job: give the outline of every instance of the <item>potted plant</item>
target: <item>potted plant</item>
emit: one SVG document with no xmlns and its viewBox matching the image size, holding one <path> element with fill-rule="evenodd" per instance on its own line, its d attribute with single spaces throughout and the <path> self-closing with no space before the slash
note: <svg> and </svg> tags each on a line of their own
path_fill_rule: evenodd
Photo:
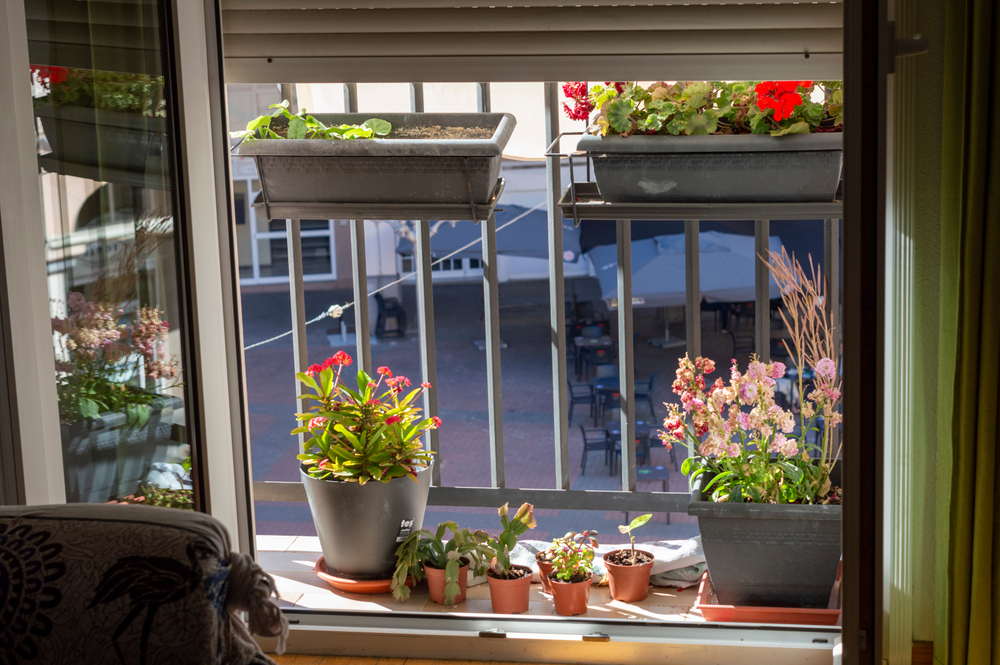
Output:
<svg viewBox="0 0 1000 665">
<path fill-rule="evenodd" d="M 159 157 L 167 153 L 166 103 L 163 77 L 119 72 L 31 65 L 32 82 L 38 95 L 34 98 L 35 114 L 41 119 L 46 138 L 53 152 L 60 161 L 145 174 L 149 157 Z"/>
<path fill-rule="evenodd" d="M 645 514 L 634 519 L 627 525 L 618 526 L 621 533 L 630 535 L 631 548 L 615 550 L 604 555 L 603 560 L 608 571 L 611 596 L 615 600 L 625 602 L 635 602 L 643 600 L 647 597 L 651 570 L 654 560 L 652 553 L 635 549 L 635 538 L 633 531 L 647 523 L 653 514 Z"/>
<path fill-rule="evenodd" d="M 697 517 L 710 578 L 720 603 L 730 605 L 825 607 L 836 578 L 840 555 L 841 511 L 839 490 L 830 479 L 840 452 L 833 447 L 832 431 L 839 423 L 840 384 L 833 331 L 824 307 L 825 297 L 821 276 L 808 277 L 785 253 L 771 255 L 771 270 L 782 289 L 789 342 L 798 370 L 799 395 L 804 395 L 798 415 L 775 404 L 775 382 L 785 380 L 785 366 L 779 362 L 766 364 L 753 359 L 743 373 L 733 361 L 729 381 L 705 379 L 716 370 L 714 362 L 707 358 L 681 359 L 673 389 L 680 397 L 680 405 L 670 403 L 661 438 L 667 446 L 679 441 L 694 453 L 682 464 L 682 472 L 691 477 L 693 490 L 688 513 Z M 816 374 L 811 390 L 803 381 L 807 368 Z M 808 441 L 812 432 L 818 432 L 820 444 Z"/>
<path fill-rule="evenodd" d="M 593 110 L 592 134 L 582 137 L 577 148 L 592 155 L 598 188 L 606 202 L 709 202 L 832 201 L 837 191 L 842 163 L 842 82 L 783 81 L 693 82 L 656 82 L 646 88 L 635 83 L 618 83 L 593 86 L 585 99 L 578 87 L 567 90 L 577 103 L 565 111 L 576 120 Z"/>
<path fill-rule="evenodd" d="M 435 533 L 422 529 L 410 535 L 396 550 L 397 564 L 393 575 L 391 587 L 393 595 L 397 600 L 406 600 L 411 592 L 408 583 L 414 584 L 427 577 L 430 598 L 434 602 L 450 606 L 464 601 L 466 595 L 468 572 L 471 566 L 475 576 L 482 576 L 486 570 L 488 558 L 492 552 L 488 544 L 490 535 L 483 531 L 471 532 L 453 522 L 439 523 Z M 450 540 L 444 541 L 446 530 L 453 534 Z"/>
<path fill-rule="evenodd" d="M 550 546 L 536 554 L 536 564 L 539 569 L 540 582 L 544 593 L 552 594 L 552 589 L 550 575 L 553 569 L 551 561 L 551 558 L 560 540 L 556 538 Z"/>
<path fill-rule="evenodd" d="M 564 538 L 555 540 L 551 560 L 553 568 L 550 578 L 556 611 L 561 616 L 572 616 L 586 613 L 592 581 L 594 550 L 597 546 L 596 531 L 585 531 L 581 534 L 569 533 Z"/>
<path fill-rule="evenodd" d="M 321 365 L 314 365 L 295 376 L 311 391 L 302 397 L 313 404 L 296 418 L 305 424 L 291 432 L 305 434 L 300 472 L 323 553 L 325 568 L 330 575 L 348 580 L 385 580 L 385 592 L 396 564 L 395 548 L 421 527 L 428 494 L 432 453 L 422 448 L 421 434 L 440 425 L 438 417 L 423 419 L 416 404 L 429 382 L 405 393 L 411 382 L 405 376 L 394 376 L 388 367 L 379 367 L 377 383 L 364 370 L 356 374 L 356 388 L 349 388 L 340 375 L 352 362 L 352 357 L 340 350 Z"/>
<path fill-rule="evenodd" d="M 532 570 L 526 566 L 511 564 L 510 555 L 516 544 L 517 537 L 536 526 L 532 504 L 523 503 L 512 520 L 508 515 L 508 504 L 505 503 L 498 511 L 503 529 L 498 536 L 489 540 L 488 545 L 493 554 L 493 559 L 487 574 L 487 578 L 490 588 L 492 606 L 495 613 L 508 614 L 528 612 Z"/>
<path fill-rule="evenodd" d="M 245 130 L 231 134 L 242 139 L 237 154 L 253 157 L 261 180 L 265 206 L 275 202 L 316 203 L 448 203 L 459 204 L 487 204 L 494 194 L 503 150 L 517 123 L 512 115 L 497 113 L 426 113 L 353 114 L 291 113 L 286 100 L 271 114 L 252 120 Z"/>
</svg>

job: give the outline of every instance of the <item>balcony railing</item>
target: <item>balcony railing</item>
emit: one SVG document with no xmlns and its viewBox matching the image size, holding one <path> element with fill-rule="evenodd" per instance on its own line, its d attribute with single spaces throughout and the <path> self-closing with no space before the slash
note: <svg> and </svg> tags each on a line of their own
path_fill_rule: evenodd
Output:
<svg viewBox="0 0 1000 665">
<path fill-rule="evenodd" d="M 701 220 L 754 219 L 755 253 L 767 255 L 771 220 L 824 220 L 824 261 L 828 282 L 827 307 L 832 310 L 833 324 L 839 329 L 839 293 L 840 203 L 806 204 L 606 204 L 599 206 L 576 205 L 578 195 L 589 191 L 584 183 L 571 182 L 564 193 L 561 182 L 560 159 L 571 159 L 570 175 L 573 179 L 572 155 L 551 152 L 559 141 L 559 85 L 553 81 L 544 84 L 546 142 L 550 145 L 546 163 L 548 230 L 548 252 L 555 471 L 555 489 L 508 489 L 504 473 L 504 453 L 495 213 L 481 223 L 491 478 L 491 487 L 441 487 L 440 463 L 434 465 L 428 504 L 436 506 L 493 507 L 506 503 L 530 502 L 537 508 L 634 512 L 687 512 L 688 492 L 637 492 L 636 475 L 631 220 L 683 219 L 685 223 L 686 315 L 686 351 L 692 358 L 701 355 L 701 303 L 699 257 L 699 227 Z M 616 219 L 617 275 L 621 443 L 621 490 L 573 490 L 570 486 L 569 442 L 562 214 L 579 219 Z M 418 220 L 415 248 L 421 362 L 424 379 L 437 386 L 429 219 Z M 354 218 L 351 222 L 352 269 L 358 358 L 364 370 L 372 372 L 365 251 L 364 220 Z M 300 220 L 289 219 L 286 226 L 291 296 L 295 372 L 303 371 L 308 365 L 303 290 Z M 758 358 L 770 360 L 769 269 L 758 259 L 755 272 L 755 347 Z M 304 487 L 298 482 L 253 482 L 255 501 L 306 502 Z M 357 112 L 357 84 L 345 84 L 345 109 Z M 423 85 L 411 84 L 412 112 L 423 112 Z M 438 415 L 436 392 L 425 390 L 423 407 L 428 417 Z M 478 111 L 490 112 L 489 83 L 479 83 Z M 437 429 L 426 433 L 426 447 L 440 454 Z"/>
</svg>

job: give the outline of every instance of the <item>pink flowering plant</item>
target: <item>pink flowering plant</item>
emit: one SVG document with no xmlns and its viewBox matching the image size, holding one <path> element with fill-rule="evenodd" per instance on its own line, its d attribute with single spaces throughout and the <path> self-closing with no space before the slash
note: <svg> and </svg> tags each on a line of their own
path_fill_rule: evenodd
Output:
<svg viewBox="0 0 1000 665">
<path fill-rule="evenodd" d="M 177 357 L 166 352 L 167 334 L 170 328 L 169 322 L 162 320 L 162 312 L 154 307 L 142 307 L 129 318 L 120 306 L 107 302 L 87 300 L 83 293 L 73 292 L 67 296 L 65 317 L 51 318 L 56 354 L 57 388 L 61 421 L 67 423 L 96 418 L 102 413 L 121 412 L 126 414 L 128 427 L 142 428 L 148 420 L 157 395 L 140 388 L 136 377 L 141 375 L 150 380 L 174 380 L 179 374 Z"/>
<path fill-rule="evenodd" d="M 406 476 L 417 482 L 416 473 L 430 464 L 433 454 L 423 447 L 421 438 L 424 433 L 441 425 L 439 417 L 422 418 L 415 400 L 431 387 L 427 382 L 408 392 L 412 382 L 404 376 L 394 376 L 389 367 L 379 367 L 377 382 L 362 370 L 357 373 L 355 389 L 349 388 L 341 378 L 342 371 L 353 362 L 351 356 L 341 350 L 320 365 L 314 365 L 296 375 L 300 382 L 314 391 L 298 397 L 313 403 L 307 412 L 296 414 L 298 421 L 305 423 L 290 433 L 304 435 L 303 453 L 298 456 L 309 475 L 315 478 L 363 484 L 373 480 L 383 482 Z"/>
<path fill-rule="evenodd" d="M 780 362 L 765 364 L 753 357 L 744 374 L 733 359 L 728 383 L 720 377 L 709 385 L 707 377 L 715 371 L 715 363 L 708 358 L 680 359 L 672 391 L 680 397 L 680 404 L 666 404 L 669 412 L 659 436 L 668 449 L 677 441 L 692 450 L 695 455 L 685 460 L 681 471 L 693 479 L 704 473 L 710 476 L 702 491 L 714 501 L 821 504 L 839 501 L 837 493 L 831 491 L 830 473 L 839 458 L 840 448 L 834 446 L 834 431 L 841 421 L 839 403 L 841 396 L 834 331 L 825 304 L 824 282 L 815 269 L 810 277 L 783 249 L 781 253 L 770 252 L 768 265 L 782 292 L 785 307 L 781 313 L 790 334 L 788 342 L 797 370 L 798 395 L 805 395 L 796 413 L 775 404 L 775 383 L 786 375 L 786 366 Z M 806 390 L 806 371 L 813 373 L 813 390 Z M 818 433 L 819 444 L 808 442 L 809 434 Z M 799 434 L 793 437 L 797 421 Z"/>
</svg>

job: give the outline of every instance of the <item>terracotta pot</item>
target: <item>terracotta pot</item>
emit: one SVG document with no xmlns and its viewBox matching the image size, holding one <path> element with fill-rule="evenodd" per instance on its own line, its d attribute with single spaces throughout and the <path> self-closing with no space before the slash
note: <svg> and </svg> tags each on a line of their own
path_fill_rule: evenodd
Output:
<svg viewBox="0 0 1000 665">
<path fill-rule="evenodd" d="M 635 552 L 646 554 L 651 560 L 647 563 L 633 566 L 613 564 L 609 561 L 609 557 L 616 552 L 623 551 L 632 552 L 628 550 L 617 550 L 604 555 L 603 559 L 609 575 L 610 592 L 613 599 L 622 602 L 636 602 L 646 599 L 650 582 L 650 574 L 653 563 L 653 557 L 651 553 L 640 550 Z"/>
<path fill-rule="evenodd" d="M 424 569 L 427 579 L 430 597 L 433 602 L 444 605 L 445 603 L 445 596 L 446 574 L 444 569 L 440 569 L 434 568 L 425 564 Z M 463 602 L 466 596 L 468 572 L 470 563 L 468 559 L 462 558 L 463 565 L 460 567 L 458 576 L 459 592 L 454 601 L 457 604 Z"/>
<path fill-rule="evenodd" d="M 513 564 L 512 568 L 527 571 L 528 575 L 515 579 L 509 579 L 495 578 L 487 574 L 493 611 L 499 614 L 513 614 L 528 612 L 531 581 L 531 571 L 529 567 Z"/>
<path fill-rule="evenodd" d="M 569 583 L 556 579 L 550 579 L 557 614 L 564 616 L 571 616 L 584 614 L 588 611 L 589 594 L 593 578 L 592 576 L 585 581 L 576 583 Z"/>
<path fill-rule="evenodd" d="M 553 569 L 551 562 L 540 560 L 536 554 L 536 562 L 539 568 L 539 573 L 543 592 L 550 594 L 552 594 L 552 588 L 549 576 Z"/>
</svg>

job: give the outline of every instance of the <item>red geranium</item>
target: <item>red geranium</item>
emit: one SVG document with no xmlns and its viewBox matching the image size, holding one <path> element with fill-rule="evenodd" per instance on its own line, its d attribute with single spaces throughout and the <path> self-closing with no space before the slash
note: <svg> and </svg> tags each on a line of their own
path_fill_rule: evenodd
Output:
<svg viewBox="0 0 1000 665">
<path fill-rule="evenodd" d="M 756 85 L 757 105 L 761 111 L 774 110 L 774 119 L 779 122 L 794 115 L 794 108 L 804 102 L 798 88 L 807 88 L 812 85 L 812 81 L 765 81 Z"/>
</svg>

